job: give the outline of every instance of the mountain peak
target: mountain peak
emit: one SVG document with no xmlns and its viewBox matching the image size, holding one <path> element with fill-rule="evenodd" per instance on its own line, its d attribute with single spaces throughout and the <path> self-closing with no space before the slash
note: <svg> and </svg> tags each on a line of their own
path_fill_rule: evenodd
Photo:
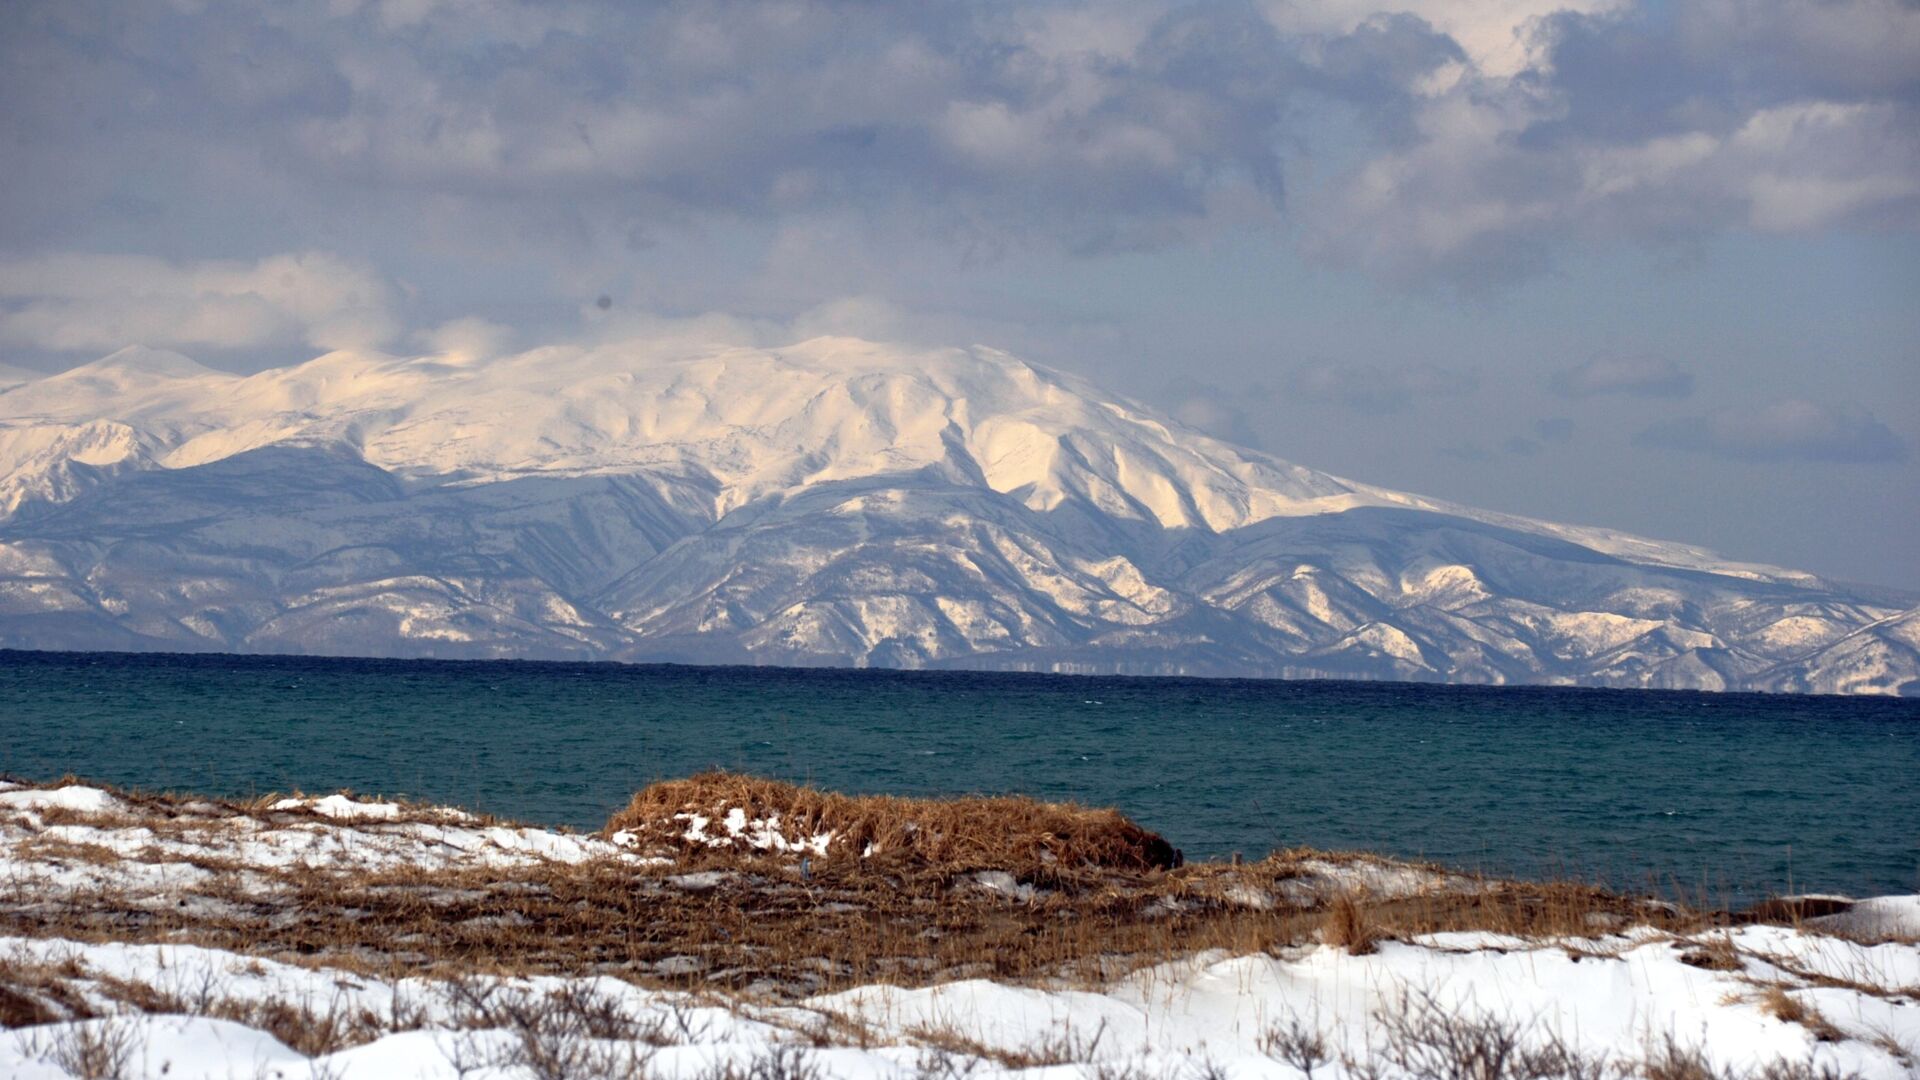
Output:
<svg viewBox="0 0 1920 1080">
<path fill-rule="evenodd" d="M 992 348 L 913 348 L 825 336 L 774 348 L 678 341 L 546 347 L 473 364 L 345 352 L 241 378 L 156 350 L 131 350 L 0 395 L 0 473 L 18 494 L 0 525 L 0 564 L 41 567 L 23 606 L 0 613 L 0 645 L 45 643 L 38 626 L 82 647 L 205 648 L 415 655 L 545 656 L 1547 682 L 1700 687 L 1816 686 L 1840 662 L 1871 672 L 1844 685 L 1885 690 L 1920 685 L 1920 662 L 1898 634 L 1857 635 L 1897 610 L 1889 601 L 1781 570 L 1728 563 L 1693 547 L 1485 512 L 1351 482 L 1208 437 L 1147 408 Z"/>
<path fill-rule="evenodd" d="M 188 379 L 217 373 L 184 354 L 168 350 L 151 348 L 143 345 L 129 345 L 97 360 L 61 373 L 66 377 L 98 377 L 122 374 L 174 379 Z"/>
</svg>

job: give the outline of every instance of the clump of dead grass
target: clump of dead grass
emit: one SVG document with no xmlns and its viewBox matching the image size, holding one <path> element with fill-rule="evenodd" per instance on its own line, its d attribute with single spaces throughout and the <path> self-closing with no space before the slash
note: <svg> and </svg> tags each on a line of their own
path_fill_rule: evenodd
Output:
<svg viewBox="0 0 1920 1080">
<path fill-rule="evenodd" d="M 1360 898 L 1350 892 L 1342 892 L 1334 898 L 1327 909 L 1321 931 L 1322 942 L 1332 947 L 1344 949 L 1352 955 L 1367 955 L 1376 951 L 1380 940 L 1380 931 L 1371 918 Z"/>
<path fill-rule="evenodd" d="M 1720 934 L 1701 940 L 1675 945 L 1683 950 L 1680 959 L 1682 963 L 1707 970 L 1727 972 L 1742 971 L 1744 966 L 1739 951 L 1729 934 Z"/>
<path fill-rule="evenodd" d="M 86 997 L 73 989 L 72 981 L 82 976 L 85 968 L 71 956 L 58 960 L 41 960 L 17 948 L 0 954 L 0 1030 L 28 1027 L 63 1019 L 86 1019 L 95 1016 L 95 1011 Z"/>
<path fill-rule="evenodd" d="M 606 824 L 606 834 L 626 832 L 643 841 L 681 850 L 716 846 L 687 836 L 691 814 L 719 823 L 736 810 L 793 840 L 828 835 L 827 858 L 862 858 L 877 866 L 940 866 L 956 872 L 985 869 L 1044 876 L 1055 870 L 1086 868 L 1133 871 L 1172 869 L 1183 860 L 1169 842 L 1111 809 L 1095 809 L 1016 796 L 933 799 L 846 795 L 780 781 L 712 770 L 683 780 L 660 781 L 642 790 Z"/>
<path fill-rule="evenodd" d="M 1842 1040 L 1846 1036 L 1822 1014 L 1817 1007 L 1791 993 L 1783 986 L 1773 985 L 1762 990 L 1758 1003 L 1761 1011 L 1767 1015 L 1786 1023 L 1796 1024 L 1806 1028 L 1818 1041 L 1829 1042 Z"/>
</svg>

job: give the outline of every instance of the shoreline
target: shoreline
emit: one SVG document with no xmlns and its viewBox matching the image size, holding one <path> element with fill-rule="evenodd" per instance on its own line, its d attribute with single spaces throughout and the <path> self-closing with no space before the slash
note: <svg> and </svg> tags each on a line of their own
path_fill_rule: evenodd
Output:
<svg viewBox="0 0 1920 1080">
<path fill-rule="evenodd" d="M 8 781 L 0 786 L 0 996 L 10 1004 L 0 1066 L 40 1068 L 57 1036 L 132 1024 L 153 1040 L 196 1025 L 238 1025 L 259 1052 L 359 1075 L 449 1076 L 448 1040 L 487 1043 L 495 1076 L 527 1076 L 527 1038 L 556 1039 L 512 1010 L 458 1008 L 446 997 L 479 979 L 529 1009 L 554 993 L 594 991 L 597 1010 L 628 1019 L 701 1007 L 731 1035 L 652 1048 L 644 1071 L 576 1070 L 566 1075 L 747 1075 L 758 1054 L 795 1052 L 838 1063 L 815 1075 L 934 1075 L 914 1062 L 1016 1074 L 1050 1056 L 1063 1075 L 1178 1076 L 1207 1057 L 1237 1075 L 1299 1075 L 1267 1051 L 1312 1034 L 1338 1049 L 1314 1075 L 1364 1075 L 1365 1063 L 1411 1051 L 1379 1043 L 1400 1016 L 1402 1044 L 1426 1028 L 1485 1021 L 1517 1041 L 1649 1068 L 1655 1053 L 1694 1054 L 1740 1076 L 1779 1062 L 1869 1077 L 1910 1075 L 1920 1043 L 1920 898 L 1812 899 L 1729 913 L 1569 883 L 1504 881 L 1376 856 L 1296 850 L 1253 861 L 1168 865 L 1152 846 L 1105 812 L 1002 800 L 996 824 L 966 835 L 942 821 L 990 822 L 984 803 L 852 800 L 725 773 L 650 788 L 598 835 L 518 826 L 448 808 L 335 796 L 269 796 L 248 803 Z M 359 986 L 339 1001 L 406 991 L 438 1003 L 421 1016 L 347 1022 L 311 993 L 314 980 Z M 303 1004 L 278 1019 L 208 990 L 198 1005 L 159 974 L 185 965 Z M 1281 1029 L 1313 1013 L 1327 1030 Z"/>
<path fill-rule="evenodd" d="M 55 658 L 99 656 L 177 661 L 214 659 L 262 662 L 262 666 L 442 665 L 455 668 L 482 668 L 490 665 L 529 668 L 748 673 L 800 676 L 816 673 L 883 679 L 987 676 L 1019 680 L 1129 683 L 1215 686 L 1283 684 L 1305 687 L 1402 688 L 1469 693 L 1490 691 L 1545 692 L 1575 691 L 1715 700 L 1784 699 L 1887 703 L 1911 707 L 1920 696 L 1912 695 L 1739 688 L 1731 689 L 1617 685 L 1593 682 L 1514 682 L 1501 684 L 1375 677 L 1364 675 L 1271 675 L 1045 670 L 1017 667 L 947 665 L 914 667 L 868 666 L 838 663 L 727 662 L 661 658 L 616 658 L 541 656 L 456 656 L 202 650 L 134 649 L 39 649 L 0 645 L 0 662 L 16 657 Z"/>
</svg>

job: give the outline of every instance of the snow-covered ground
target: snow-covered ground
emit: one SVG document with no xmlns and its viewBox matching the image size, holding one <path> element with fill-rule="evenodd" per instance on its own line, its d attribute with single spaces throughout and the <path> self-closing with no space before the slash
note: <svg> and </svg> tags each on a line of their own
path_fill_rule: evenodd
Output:
<svg viewBox="0 0 1920 1080">
<path fill-rule="evenodd" d="M 0 972 L 53 970 L 107 1018 L 38 1025 L 0 1034 L 0 1074 L 26 1079 L 71 1076 L 77 1046 L 110 1042 L 123 1048 L 124 1075 L 146 1077 L 389 1077 L 539 1076 L 543 1060 L 572 1057 L 575 1075 L 622 1074 L 685 1077 L 763 1070 L 778 1055 L 821 1076 L 1191 1076 L 1209 1064 L 1233 1076 L 1299 1076 L 1286 1061 L 1286 1032 L 1318 1032 L 1328 1062 L 1315 1076 L 1353 1075 L 1341 1058 L 1382 1063 L 1419 1053 L 1419 1042 L 1394 1044 L 1394 1032 L 1446 1016 L 1459 1025 L 1495 1017 L 1532 1047 L 1557 1039 L 1588 1060 L 1624 1063 L 1662 1052 L 1669 1039 L 1742 1073 L 1796 1061 L 1865 1077 L 1911 1077 L 1920 1040 L 1920 950 L 1909 944 L 1866 945 L 1774 927 L 1748 927 L 1723 935 L 1742 959 L 1738 972 L 1692 965 L 1685 945 L 1645 931 L 1570 943 L 1452 934 L 1386 945 L 1365 957 L 1318 945 L 1280 956 L 1206 955 L 1144 971 L 1102 988 L 1019 987 L 974 980 L 913 989 L 874 985 L 782 1006 L 638 987 L 613 979 L 380 980 L 344 970 L 296 966 L 192 946 L 93 944 L 51 939 L 0 939 Z M 331 1024 L 361 1043 L 309 1058 L 265 1030 L 312 1030 Z M 1795 1022 L 1769 1012 L 1766 988 L 1775 984 L 1819 1022 Z M 178 1004 L 160 1015 L 137 1012 L 124 1002 L 131 984 Z"/>
<path fill-rule="evenodd" d="M 260 807 L 256 813 L 234 813 L 230 805 L 208 801 L 175 805 L 163 824 L 143 808 L 107 791 L 83 785 L 35 789 L 0 780 L 0 837 L 12 842 L 0 854 L 0 867 L 12 883 L 36 877 L 68 887 L 177 888 L 222 872 L 213 859 L 250 871 L 292 867 L 373 870 L 401 866 L 425 869 L 526 866 L 548 861 L 575 863 L 598 858 L 635 859 L 640 857 L 620 845 L 594 837 L 525 826 L 491 824 L 454 808 L 409 806 L 336 794 L 318 798 L 285 797 Z M 120 855 L 118 859 L 48 859 L 40 853 L 48 844 Z"/>
<path fill-rule="evenodd" d="M 248 809 L 210 800 L 169 802 L 161 808 L 91 786 L 36 787 L 0 780 L 0 898 L 111 893 L 117 902 L 137 908 L 173 908 L 200 890 L 237 891 L 255 898 L 283 895 L 302 886 L 310 873 L 341 875 L 403 871 L 429 874 L 608 861 L 669 871 L 673 860 L 658 845 L 628 829 L 601 836 L 484 821 L 458 809 L 354 798 L 345 794 L 277 799 Z M 1247 908 L 1266 909 L 1282 903 L 1306 905 L 1358 886 L 1377 898 L 1471 888 L 1470 879 L 1429 867 L 1357 855 L 1300 860 L 1291 876 L 1256 889 L 1239 880 L 1227 886 L 1227 900 Z M 732 807 L 710 815 L 678 814 L 665 831 L 685 845 L 736 853 L 827 854 L 832 834 L 784 833 L 778 815 L 762 819 Z M 983 888 L 1029 899 L 1038 891 L 991 870 L 977 876 Z M 710 869 L 687 873 L 663 873 L 662 880 L 696 889 L 731 874 Z"/>
<path fill-rule="evenodd" d="M 1912 1077 L 1920 1072 L 1920 897 L 1879 897 L 1797 926 L 1750 925 L 1684 934 L 1627 925 L 1582 937 L 1530 938 L 1484 932 L 1433 933 L 1386 941 L 1362 955 L 1312 940 L 1248 954 L 1214 950 L 1096 980 L 920 980 L 920 984 L 854 986 L 802 997 L 709 989 L 697 974 L 678 980 L 502 975 L 478 958 L 462 973 L 412 971 L 408 963 L 274 955 L 151 940 L 143 944 L 29 929 L 35 899 L 85 905 L 92 896 L 155 920 L 196 892 L 197 875 L 233 875 L 263 904 L 292 879 L 275 870 L 358 872 L 403 864 L 423 872 L 602 863 L 705 889 L 670 861 L 609 839 L 486 823 L 461 812 L 334 796 L 233 804 L 147 801 L 90 787 L 0 787 L 0 871 L 13 933 L 0 941 L 0 1077 L 263 1077 L 781 1077 L 785 1076 L 1296 1077 L 1433 1076 L 1468 1049 L 1507 1054 L 1482 1077 L 1644 1075 L 1647 1059 L 1701 1056 L 1722 1075 Z M 1334 882 L 1377 898 L 1459 889 L 1462 878 L 1365 859 L 1311 863 L 1294 882 Z M 1247 910 L 1321 900 L 1312 890 L 1236 900 Z M 766 823 L 721 819 L 707 829 L 758 838 Z M 1035 897 L 1015 893 L 990 900 L 1018 911 Z"/>
</svg>

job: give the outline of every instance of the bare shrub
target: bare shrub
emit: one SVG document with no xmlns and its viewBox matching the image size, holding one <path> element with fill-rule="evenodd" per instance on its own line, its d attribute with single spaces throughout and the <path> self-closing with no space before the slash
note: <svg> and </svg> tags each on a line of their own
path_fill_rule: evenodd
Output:
<svg viewBox="0 0 1920 1080">
<path fill-rule="evenodd" d="M 1807 1061 L 1777 1061 L 1762 1067 L 1752 1075 L 1751 1080 L 1861 1080 L 1859 1073 L 1844 1070 L 1831 1063 L 1815 1063 Z"/>
<path fill-rule="evenodd" d="M 1107 1024 L 1104 1018 L 1089 1036 L 1080 1035 L 1069 1023 L 1049 1032 L 1043 1039 L 1017 1050 L 997 1055 L 1007 1067 L 1020 1069 L 1094 1062 L 1106 1033 Z"/>
<path fill-rule="evenodd" d="M 1436 1080 L 1603 1080 L 1616 1074 L 1605 1058 L 1582 1055 L 1553 1032 L 1535 1033 L 1532 1025 L 1485 1013 L 1476 1014 L 1443 1006 L 1429 990 L 1404 990 L 1382 1018 L 1383 1038 L 1371 1049 L 1376 1061 L 1391 1066 L 1390 1072 Z M 1355 1072 L 1354 1063 L 1347 1062 L 1349 1072 Z"/>
<path fill-rule="evenodd" d="M 984 1058 L 970 1053 L 948 1051 L 930 1046 L 923 1046 L 916 1057 L 913 1067 L 915 1077 L 919 1080 L 962 1080 L 971 1076 L 986 1063 Z"/>
<path fill-rule="evenodd" d="M 459 1080 L 463 1080 L 470 1075 L 494 1069 L 499 1055 L 494 1053 L 469 1031 L 461 1031 L 437 1043 L 443 1058 Z"/>
<path fill-rule="evenodd" d="M 512 1037 L 505 1051 L 488 1055 L 474 1039 L 457 1039 L 445 1054 L 459 1075 L 483 1068 L 523 1068 L 539 1080 L 644 1077 L 656 1047 L 673 1044 L 667 1016 L 636 1017 L 619 998 L 592 987 L 569 983 L 543 994 L 485 979 L 469 978 L 449 981 L 444 992 L 454 1027 L 467 1030 L 503 1030 Z"/>
<path fill-rule="evenodd" d="M 698 1080 L 827 1080 L 808 1051 L 802 1047 L 791 1044 L 775 1044 L 764 1049 L 744 1065 L 731 1061 L 718 1063 L 698 1075 Z"/>
<path fill-rule="evenodd" d="M 136 1025 L 122 1018 L 112 1017 L 64 1024 L 47 1029 L 31 1029 L 19 1043 L 25 1057 L 42 1061 L 82 1080 L 125 1080 L 136 1053 L 143 1044 L 140 1032 Z"/>
<path fill-rule="evenodd" d="M 1174 1071 L 1170 1080 L 1231 1080 L 1231 1074 L 1226 1067 L 1203 1053 L 1200 1057 L 1185 1063 L 1184 1067 Z"/>
<path fill-rule="evenodd" d="M 787 1044 L 782 1044 L 767 1048 L 751 1062 L 743 1080 L 819 1080 L 822 1075 L 811 1054 L 803 1048 Z"/>
<path fill-rule="evenodd" d="M 1267 1057 L 1292 1067 L 1307 1080 L 1311 1080 L 1318 1069 L 1333 1062 L 1334 1057 L 1323 1030 L 1318 1023 L 1293 1013 L 1284 1025 L 1278 1024 L 1269 1027 L 1260 1037 L 1259 1047 Z"/>
<path fill-rule="evenodd" d="M 1734 1074 L 1715 1065 L 1707 1056 L 1703 1047 L 1683 1043 L 1669 1032 L 1650 1048 L 1638 1065 L 1640 1074 L 1647 1080 L 1739 1080 Z"/>
</svg>

